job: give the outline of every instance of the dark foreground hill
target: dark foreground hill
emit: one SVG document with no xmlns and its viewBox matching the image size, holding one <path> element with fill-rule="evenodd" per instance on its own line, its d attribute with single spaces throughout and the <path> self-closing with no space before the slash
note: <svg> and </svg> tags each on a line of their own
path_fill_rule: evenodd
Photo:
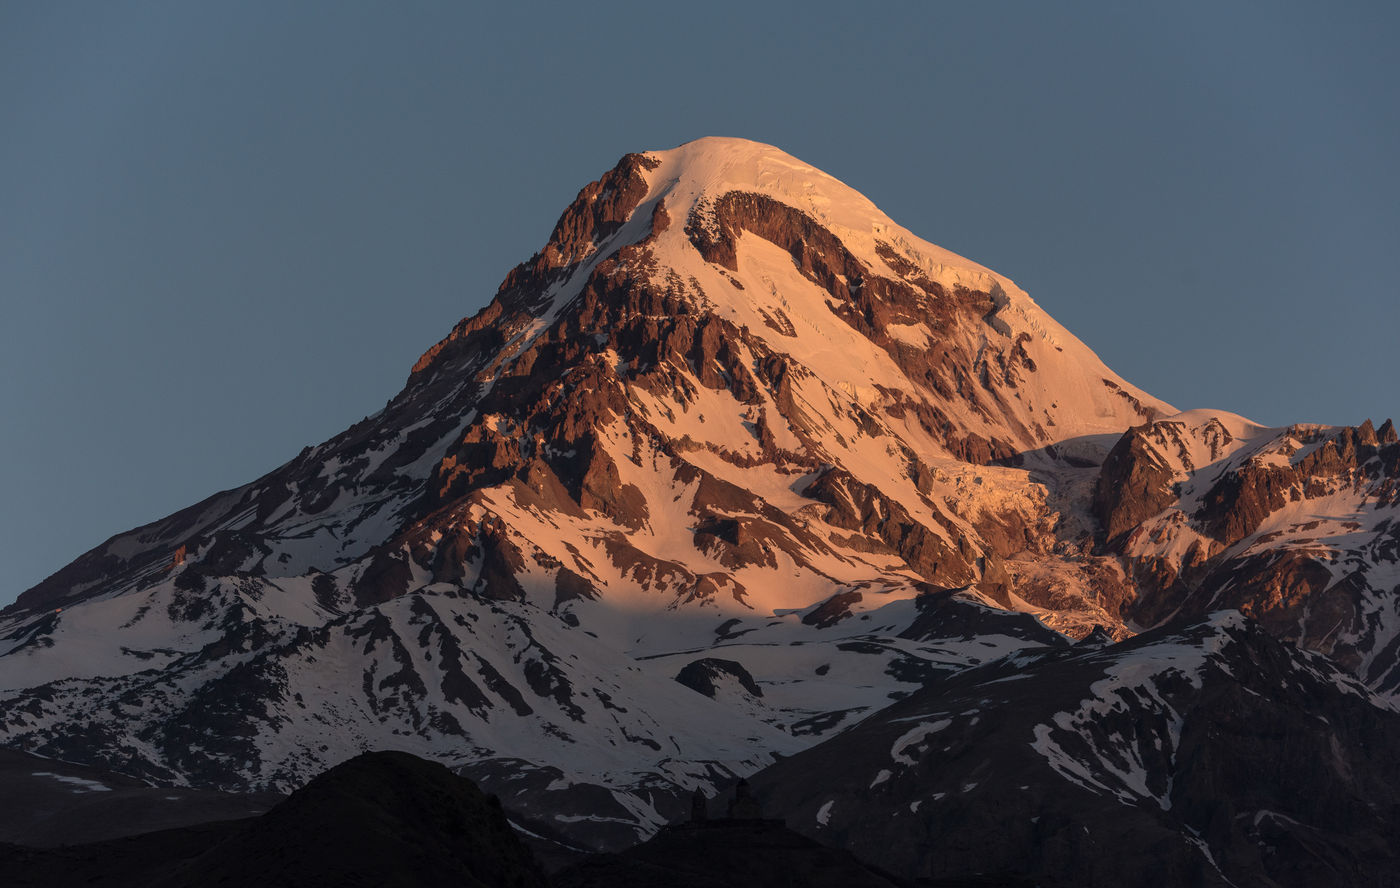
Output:
<svg viewBox="0 0 1400 888">
<path fill-rule="evenodd" d="M 595 855 L 556 874 L 554 888 L 647 888 L 664 885 L 670 888 L 740 888 L 747 885 L 780 888 L 892 888 L 909 884 L 870 868 L 845 851 L 829 848 L 786 828 L 779 820 L 733 820 L 667 827 L 651 839 L 621 853 Z"/>
<path fill-rule="evenodd" d="M 230 793 L 181 787 L 153 786 L 123 774 L 28 754 L 16 750 L 0 749 L 0 842 L 37 847 L 84 844 L 203 823 L 246 818 L 262 814 L 287 797 L 282 793 Z"/>
<path fill-rule="evenodd" d="M 468 888 L 534 888 L 548 885 L 543 873 L 508 823 L 499 803 L 444 767 L 404 753 L 381 752 L 362 755 L 319 776 L 268 813 L 258 818 L 202 825 L 88 845 L 41 850 L 10 845 L 0 846 L 0 868 L 7 888 L 33 885 L 51 888 L 86 885 L 174 888 L 213 886 L 403 886 L 464 886 Z"/>
<path fill-rule="evenodd" d="M 621 853 L 588 855 L 550 880 L 510 825 L 499 801 L 444 767 L 401 752 L 367 753 L 325 772 L 261 817 L 199 824 L 95 843 L 42 848 L 0 843 L 0 884 L 7 888 L 89 886 L 108 888 L 204 888 L 262 888 L 326 886 L 463 886 L 467 888 L 573 888 L 665 885 L 671 888 L 725 888 L 744 885 L 861 888 L 893 888 L 910 884 L 866 865 L 847 852 L 827 847 L 772 820 L 731 820 L 666 828 L 651 840 Z"/>
</svg>

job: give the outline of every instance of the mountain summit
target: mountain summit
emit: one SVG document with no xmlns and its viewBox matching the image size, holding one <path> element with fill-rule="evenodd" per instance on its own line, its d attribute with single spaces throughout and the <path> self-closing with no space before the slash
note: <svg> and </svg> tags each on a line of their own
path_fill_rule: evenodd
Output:
<svg viewBox="0 0 1400 888">
<path fill-rule="evenodd" d="M 1392 428 L 1271 430 L 1178 411 L 1123 381 L 1008 279 L 911 235 L 851 188 L 773 147 L 743 140 L 706 138 L 666 151 L 627 155 L 564 210 L 545 247 L 507 275 L 494 299 L 426 352 L 386 408 L 256 481 L 109 540 L 27 592 L 0 615 L 0 724 L 7 744 L 167 781 L 228 788 L 289 787 L 367 747 L 393 746 L 456 765 L 525 815 L 601 848 L 625 845 L 681 811 L 695 786 L 712 789 L 832 735 L 931 680 L 1031 646 L 1061 647 L 1101 626 L 1114 638 L 1216 605 L 1210 589 L 1253 589 L 1228 603 L 1276 624 L 1282 637 L 1344 658 L 1375 690 L 1393 691 L 1394 544 L 1399 448 Z M 1287 612 L 1326 596 L 1330 635 L 1288 633 Z M 1288 504 L 1322 499 L 1330 511 L 1315 520 Z M 1324 566 L 1338 552 L 1355 553 L 1349 574 Z M 1289 573 L 1272 572 L 1267 552 L 1287 550 Z M 1247 564 L 1253 585 L 1225 582 Z"/>
<path fill-rule="evenodd" d="M 383 411 L 265 477 L 96 549 L 22 596 L 16 610 L 44 609 L 150 582 L 243 574 L 315 585 L 281 616 L 293 619 L 383 601 L 435 581 L 511 599 L 550 586 L 566 597 L 592 597 L 600 590 L 667 608 L 680 599 L 733 598 L 743 607 L 804 607 L 853 583 L 1003 586 L 992 545 L 978 533 L 974 499 L 957 493 L 973 481 L 967 466 L 1018 461 L 1039 450 L 1095 464 L 1126 428 L 1176 411 L 1120 379 L 1008 280 L 904 231 L 853 189 L 768 145 L 709 137 L 669 151 L 628 155 L 565 210 L 543 250 L 509 273 L 494 301 L 423 354 L 404 389 Z"/>
</svg>

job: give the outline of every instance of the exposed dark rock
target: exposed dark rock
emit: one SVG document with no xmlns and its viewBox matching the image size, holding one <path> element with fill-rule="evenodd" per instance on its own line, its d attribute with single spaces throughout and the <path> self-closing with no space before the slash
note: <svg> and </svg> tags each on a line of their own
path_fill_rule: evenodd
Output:
<svg viewBox="0 0 1400 888">
<path fill-rule="evenodd" d="M 536 299 L 561 270 L 581 261 L 602 241 L 614 234 L 627 219 L 645 194 L 646 186 L 640 170 L 654 166 L 654 162 L 641 155 L 630 154 L 623 157 L 612 171 L 585 187 L 560 217 L 545 247 L 531 259 L 512 270 L 500 286 L 497 298 L 487 310 L 458 324 L 448 336 L 428 350 L 413 366 L 414 376 L 428 373 L 449 359 L 477 351 L 484 345 L 479 334 L 500 336 L 493 324 L 506 312 L 516 310 Z"/>
<path fill-rule="evenodd" d="M 675 678 L 677 682 L 710 698 L 715 698 L 718 691 L 717 682 L 724 679 L 736 680 L 742 688 L 755 697 L 763 697 L 763 692 L 751 675 L 740 663 L 730 660 L 715 658 L 702 658 L 691 662 L 682 668 Z"/>
<path fill-rule="evenodd" d="M 975 603 L 958 594 L 966 589 L 941 589 L 930 586 L 915 599 L 919 615 L 898 637 L 919 640 L 937 638 L 955 638 L 972 639 L 984 635 L 1003 635 L 1028 641 L 1038 645 L 1057 647 L 1068 646 L 1070 642 L 1066 637 L 1049 629 L 1031 615 L 1006 612 Z"/>
<path fill-rule="evenodd" d="M 803 623 L 821 628 L 828 628 L 851 616 L 851 607 L 862 600 L 862 594 L 854 589 L 837 593 L 810 610 L 802 618 Z"/>
<path fill-rule="evenodd" d="M 1204 524 L 1210 535 L 1227 547 L 1254 532 L 1268 515 L 1288 503 L 1297 476 L 1293 470 L 1251 466 L 1227 472 L 1205 495 L 1201 509 L 1195 516 Z"/>
<path fill-rule="evenodd" d="M 1388 418 L 1383 424 L 1377 432 L 1377 436 L 1378 442 L 1382 445 L 1388 445 L 1397 443 L 1400 439 L 1400 433 L 1398 435 L 1392 420 Z"/>
<path fill-rule="evenodd" d="M 1109 541 L 1116 540 L 1136 527 L 1144 520 L 1159 513 L 1176 500 L 1172 490 L 1174 471 L 1159 458 L 1144 434 L 1151 426 L 1145 426 L 1128 430 L 1110 452 L 1103 465 L 1095 489 L 1092 507 Z"/>
<path fill-rule="evenodd" d="M 825 520 L 834 526 L 855 531 L 879 541 L 898 554 L 929 583 L 948 586 L 968 584 L 979 578 L 968 554 L 955 551 L 937 534 L 913 518 L 903 506 L 885 496 L 871 485 L 860 482 L 842 470 L 833 469 L 822 474 L 807 486 L 803 494 L 829 506 Z"/>
<path fill-rule="evenodd" d="M 1075 643 L 1076 648 L 1099 648 L 1115 643 L 1114 637 L 1106 628 L 1100 625 L 1095 625 L 1091 633 Z"/>
</svg>

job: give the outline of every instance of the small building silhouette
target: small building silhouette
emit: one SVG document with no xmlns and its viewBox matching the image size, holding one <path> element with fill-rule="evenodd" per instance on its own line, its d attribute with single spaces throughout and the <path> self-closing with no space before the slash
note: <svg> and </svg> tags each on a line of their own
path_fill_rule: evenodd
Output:
<svg viewBox="0 0 1400 888">
<path fill-rule="evenodd" d="M 740 779 L 734 788 L 734 796 L 728 806 L 728 817 L 732 819 L 758 820 L 763 818 L 761 806 L 751 794 L 751 789 L 747 779 Z"/>
<path fill-rule="evenodd" d="M 708 820 L 708 815 L 707 804 L 708 800 L 702 788 L 697 786 L 692 796 L 691 823 L 702 823 Z"/>
<path fill-rule="evenodd" d="M 784 826 L 784 820 L 765 818 L 760 804 L 754 796 L 747 780 L 741 779 L 734 785 L 732 798 L 728 800 L 724 816 L 711 818 L 709 810 L 709 800 L 700 786 L 691 793 L 691 810 L 689 820 L 670 825 L 666 829 L 693 830 L 768 830 Z"/>
</svg>

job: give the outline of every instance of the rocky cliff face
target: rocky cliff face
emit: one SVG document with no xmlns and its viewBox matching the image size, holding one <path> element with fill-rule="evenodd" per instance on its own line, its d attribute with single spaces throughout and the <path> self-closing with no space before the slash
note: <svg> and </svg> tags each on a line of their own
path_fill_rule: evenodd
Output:
<svg viewBox="0 0 1400 888">
<path fill-rule="evenodd" d="M 1124 382 L 1006 278 L 911 235 L 842 183 L 767 145 L 709 138 L 668 151 L 628 155 L 567 207 L 542 251 L 509 273 L 494 299 L 426 352 L 386 408 L 254 482 L 112 539 L 30 590 L 0 616 L 0 730 L 8 744 L 181 784 L 287 788 L 367 747 L 391 745 L 455 764 L 529 815 L 597 846 L 625 845 L 664 822 L 697 784 L 712 788 L 827 737 L 936 678 L 1032 644 L 1066 645 L 1099 624 L 1119 640 L 1164 617 L 1234 604 L 1260 616 L 1273 632 L 1333 655 L 1376 688 L 1393 691 L 1394 539 L 1375 519 L 1395 504 L 1393 432 L 1316 430 L 1250 468 L 1254 431 L 1185 427 L 1173 408 Z M 1323 542 L 1354 518 L 1282 522 L 1289 503 L 1358 503 L 1365 486 L 1370 544 L 1347 550 L 1361 579 L 1327 584 Z M 1289 634 L 1298 607 L 1312 615 L 1305 633 Z M 1332 610 L 1352 621 L 1342 633 L 1324 625 Z M 1208 472 L 1225 459 L 1235 481 Z"/>
<path fill-rule="evenodd" d="M 1134 428 L 1123 436 L 1105 461 L 1094 498 L 1094 509 L 1105 530 L 1104 549 L 1121 555 L 1139 593 L 1127 612 L 1141 625 L 1151 625 L 1175 613 L 1200 613 L 1219 608 L 1235 608 L 1255 619 L 1277 637 L 1330 656 L 1379 691 L 1393 697 L 1400 688 L 1400 660 L 1393 640 L 1400 629 L 1400 535 L 1400 443 L 1389 419 L 1377 431 L 1369 420 L 1358 427 L 1329 428 L 1310 426 L 1264 429 L 1227 414 L 1199 411 Z"/>
</svg>

